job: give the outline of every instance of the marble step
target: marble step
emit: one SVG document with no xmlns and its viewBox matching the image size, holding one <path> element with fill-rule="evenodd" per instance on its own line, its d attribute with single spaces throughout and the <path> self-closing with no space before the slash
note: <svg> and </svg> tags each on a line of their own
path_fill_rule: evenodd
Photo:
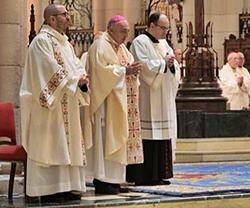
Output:
<svg viewBox="0 0 250 208">
<path fill-rule="evenodd" d="M 250 137 L 244 138 L 206 138 L 184 139 L 177 139 L 176 160 L 177 163 L 192 162 L 214 162 L 219 161 L 217 162 L 226 161 L 243 161 L 250 160 Z"/>
<path fill-rule="evenodd" d="M 250 151 L 229 151 L 217 152 L 213 151 L 201 152 L 185 151 L 181 151 L 176 153 L 176 163 L 180 163 L 201 162 L 214 162 L 233 161 L 250 161 Z"/>
<path fill-rule="evenodd" d="M 180 151 L 208 151 L 206 150 L 213 151 L 217 151 L 236 150 L 250 150 L 250 137 L 235 137 L 233 138 L 203 138 L 181 139 L 177 139 L 177 150 Z"/>
</svg>

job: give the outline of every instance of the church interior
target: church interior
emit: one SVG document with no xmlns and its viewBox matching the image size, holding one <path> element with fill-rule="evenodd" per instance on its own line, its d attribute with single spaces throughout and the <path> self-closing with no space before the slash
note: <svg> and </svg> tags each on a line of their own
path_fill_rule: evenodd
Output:
<svg viewBox="0 0 250 208">
<path fill-rule="evenodd" d="M 116 14 L 125 15 L 130 25 L 130 30 L 127 47 L 131 44 L 132 40 L 146 30 L 146 24 L 148 16 L 151 12 L 158 11 L 165 14 L 169 18 L 170 28 L 166 38 L 173 49 L 177 48 L 182 50 L 181 67 L 181 81 L 176 99 L 178 126 L 177 124 L 178 136 L 176 146 L 174 166 L 174 175 L 170 185 L 153 187 L 128 186 L 131 192 L 118 195 L 95 195 L 93 191 L 93 185 L 90 178 L 87 184 L 87 191 L 80 201 L 73 201 L 66 204 L 30 204 L 24 200 L 23 183 L 23 163 L 17 163 L 14 185 L 13 199 L 8 201 L 9 172 L 11 167 L 9 162 L 0 162 L 0 207 L 27 207 L 31 206 L 64 207 L 174 207 L 196 208 L 221 207 L 227 208 L 236 207 L 250 207 L 250 109 L 238 110 L 229 110 L 226 103 L 227 99 L 222 96 L 222 92 L 218 82 L 219 71 L 227 61 L 228 54 L 233 51 L 242 52 L 245 56 L 245 67 L 250 71 L 250 0 L 91 0 L 1 0 L 0 26 L 0 102 L 8 102 L 14 104 L 15 128 L 17 145 L 21 143 L 20 128 L 20 109 L 19 92 L 26 55 L 29 45 L 40 29 L 43 22 L 43 11 L 50 3 L 64 4 L 70 15 L 71 23 L 68 33 L 76 54 L 80 59 L 94 41 L 94 35 L 106 30 L 106 25 L 110 17 Z M 1 125 L 6 125 L 5 121 L 0 117 Z M 1 140 L 7 139 L 0 136 Z"/>
</svg>

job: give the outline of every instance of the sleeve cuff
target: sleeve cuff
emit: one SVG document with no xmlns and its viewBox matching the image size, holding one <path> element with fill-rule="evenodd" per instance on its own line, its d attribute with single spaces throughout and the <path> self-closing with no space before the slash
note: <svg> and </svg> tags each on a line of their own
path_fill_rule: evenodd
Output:
<svg viewBox="0 0 250 208">
<path fill-rule="evenodd" d="M 158 72 L 159 74 L 163 74 L 167 72 L 167 68 L 168 68 L 167 64 L 165 60 L 161 60 L 161 64 Z"/>
</svg>

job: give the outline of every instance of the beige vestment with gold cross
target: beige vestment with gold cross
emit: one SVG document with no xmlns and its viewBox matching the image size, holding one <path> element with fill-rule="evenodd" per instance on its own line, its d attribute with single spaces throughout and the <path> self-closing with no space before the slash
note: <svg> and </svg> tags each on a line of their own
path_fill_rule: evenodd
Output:
<svg viewBox="0 0 250 208">
<path fill-rule="evenodd" d="M 137 153 L 129 153 L 130 149 L 127 148 L 128 140 L 132 134 L 129 134 L 129 128 L 134 135 L 135 141 L 131 146 L 136 147 L 136 142 L 140 140 L 140 127 L 137 122 L 137 126 L 129 125 L 135 121 L 139 121 L 139 118 L 131 117 L 133 121 L 129 124 L 128 111 L 131 107 L 128 103 L 127 84 L 130 80 L 126 82 L 126 70 L 125 65 L 133 63 L 133 57 L 123 44 L 119 45 L 105 32 L 102 36 L 95 41 L 89 50 L 87 61 L 88 70 L 90 74 L 91 83 L 90 87 L 91 95 L 91 102 L 89 112 L 92 124 L 86 127 L 87 129 L 85 134 L 87 150 L 87 168 L 88 174 L 102 181 L 113 183 L 121 183 L 125 181 L 125 166 L 129 163 L 128 159 L 133 162 L 142 161 L 142 146 L 138 149 Z M 138 82 L 136 80 L 137 88 L 138 88 Z M 141 156 L 137 156 L 139 151 Z M 134 80 L 130 81 L 134 84 Z M 131 86 L 130 82 L 128 86 Z"/>
</svg>

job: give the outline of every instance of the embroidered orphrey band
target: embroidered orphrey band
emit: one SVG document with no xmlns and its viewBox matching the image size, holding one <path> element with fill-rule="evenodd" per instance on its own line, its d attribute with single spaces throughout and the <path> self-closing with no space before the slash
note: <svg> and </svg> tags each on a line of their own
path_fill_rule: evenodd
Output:
<svg viewBox="0 0 250 208">
<path fill-rule="evenodd" d="M 54 52 L 54 56 L 57 61 L 57 63 L 63 68 L 61 68 L 55 73 L 53 75 L 50 79 L 49 81 L 40 94 L 39 99 L 40 102 L 42 107 L 48 107 L 48 101 L 49 99 L 53 94 L 57 88 L 65 78 L 68 74 L 68 71 L 64 68 L 64 64 L 62 58 L 61 52 L 58 49 L 57 44 L 52 41 L 52 44 Z"/>
</svg>

